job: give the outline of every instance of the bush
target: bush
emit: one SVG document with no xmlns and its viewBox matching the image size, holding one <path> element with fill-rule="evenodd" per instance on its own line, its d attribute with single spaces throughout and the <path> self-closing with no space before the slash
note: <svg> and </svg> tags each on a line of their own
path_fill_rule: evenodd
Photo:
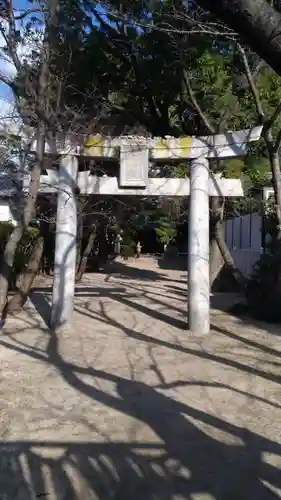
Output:
<svg viewBox="0 0 281 500">
<path fill-rule="evenodd" d="M 39 228 L 29 227 L 24 232 L 19 245 L 16 252 L 14 265 L 15 273 L 18 274 L 23 271 L 24 268 L 27 264 L 29 260 L 32 250 L 37 240 L 40 235 L 40 231 Z"/>
<path fill-rule="evenodd" d="M 281 322 L 281 259 L 280 255 L 274 255 L 269 253 L 261 256 L 260 260 L 254 265 L 252 274 L 247 286 L 247 303 L 250 315 L 257 319 L 269 322 Z"/>
<path fill-rule="evenodd" d="M 47 223 L 43 224 L 43 222 L 40 226 L 40 231 L 41 235 L 44 239 L 44 246 L 42 260 L 42 271 L 48 274 L 54 269 L 54 265 L 55 243 L 55 227 Z"/>
<path fill-rule="evenodd" d="M 129 236 L 125 236 L 121 244 L 120 250 L 120 254 L 124 260 L 126 260 L 131 257 L 134 257 L 136 252 L 136 245 L 134 240 L 132 240 Z"/>
<path fill-rule="evenodd" d="M 7 222 L 0 222 L 0 251 L 2 256 L 3 254 L 7 240 L 13 229 L 13 225 L 11 223 Z"/>
<path fill-rule="evenodd" d="M 168 245 L 175 237 L 177 233 L 177 229 L 175 227 L 166 225 L 162 225 L 156 228 L 156 232 L 157 240 L 164 245 Z"/>
</svg>

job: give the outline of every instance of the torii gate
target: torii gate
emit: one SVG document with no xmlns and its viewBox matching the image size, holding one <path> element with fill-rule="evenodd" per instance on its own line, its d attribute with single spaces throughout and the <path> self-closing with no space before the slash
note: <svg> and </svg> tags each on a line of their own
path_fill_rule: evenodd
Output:
<svg viewBox="0 0 281 500">
<path fill-rule="evenodd" d="M 205 137 L 159 138 L 147 138 L 126 136 L 117 138 L 103 138 L 99 136 L 89 137 L 83 146 L 64 141 L 55 151 L 61 155 L 59 172 L 49 171 L 47 176 L 41 176 L 41 192 L 58 191 L 56 237 L 51 325 L 53 329 L 71 323 L 75 289 L 76 246 L 77 226 L 77 212 L 75 191 L 78 185 L 81 194 L 115 195 L 166 196 L 172 197 L 181 196 L 190 196 L 188 254 L 188 312 L 189 328 L 193 334 L 209 333 L 210 325 L 209 235 L 209 196 L 243 196 L 242 182 L 238 179 L 226 179 L 218 175 L 212 175 L 209 169 L 209 158 L 225 158 L 245 155 L 248 143 L 259 140 L 263 127 L 256 127 L 252 129 Z M 86 156 L 96 158 L 117 158 L 120 154 L 120 177 L 96 177 L 87 172 L 78 172 L 78 163 L 77 156 Z M 148 178 L 149 158 L 155 161 L 191 160 L 190 178 Z M 46 145 L 46 153 L 52 153 L 54 147 Z"/>
</svg>

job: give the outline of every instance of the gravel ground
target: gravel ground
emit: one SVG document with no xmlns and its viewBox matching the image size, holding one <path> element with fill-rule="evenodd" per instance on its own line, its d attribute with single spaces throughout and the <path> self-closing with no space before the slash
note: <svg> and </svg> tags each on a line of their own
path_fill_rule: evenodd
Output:
<svg viewBox="0 0 281 500">
<path fill-rule="evenodd" d="M 1 440 L 0 445 L 0 500 L 31 500 L 38 498 L 57 500 L 268 500 L 281 498 L 281 389 L 281 333 L 279 327 L 243 322 L 218 309 L 227 305 L 225 297 L 216 297 L 212 320 L 212 333 L 206 337 L 192 337 L 186 329 L 186 295 L 184 271 L 161 269 L 151 262 L 146 261 L 128 265 L 117 263 L 111 274 L 87 275 L 77 289 L 73 328 L 55 335 L 49 332 L 43 320 L 49 313 L 51 290 L 48 280 L 33 292 L 31 299 L 20 317 L 10 319 L 0 337 Z"/>
</svg>

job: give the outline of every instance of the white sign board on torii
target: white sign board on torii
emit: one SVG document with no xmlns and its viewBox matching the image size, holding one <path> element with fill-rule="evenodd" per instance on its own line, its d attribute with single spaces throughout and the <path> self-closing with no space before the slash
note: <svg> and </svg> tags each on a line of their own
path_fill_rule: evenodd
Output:
<svg viewBox="0 0 281 500">
<path fill-rule="evenodd" d="M 189 327 L 194 334 L 208 333 L 210 329 L 209 237 L 209 196 L 244 196 L 240 180 L 226 179 L 210 174 L 208 158 L 225 158 L 245 155 L 248 143 L 259 140 L 263 127 L 255 127 L 254 129 L 198 138 L 186 137 L 177 139 L 168 137 L 164 139 L 131 137 L 107 138 L 96 136 L 88 138 L 86 143 L 77 138 L 68 138 L 60 143 L 56 150 L 61 156 L 59 174 L 50 170 L 47 176 L 41 176 L 41 190 L 47 192 L 58 190 L 58 200 L 52 318 L 52 327 L 56 328 L 70 322 L 73 308 L 75 280 L 77 216 L 75 188 L 78 184 L 81 194 L 112 195 L 173 196 L 190 196 L 189 225 L 188 280 L 188 305 Z M 87 172 L 78 172 L 78 162 L 76 158 L 81 155 L 96 158 L 120 158 L 120 177 L 96 177 Z M 191 160 L 190 179 L 160 178 L 148 178 L 149 157 L 156 162 L 183 160 Z M 46 153 L 53 153 L 53 146 L 46 145 Z"/>
</svg>

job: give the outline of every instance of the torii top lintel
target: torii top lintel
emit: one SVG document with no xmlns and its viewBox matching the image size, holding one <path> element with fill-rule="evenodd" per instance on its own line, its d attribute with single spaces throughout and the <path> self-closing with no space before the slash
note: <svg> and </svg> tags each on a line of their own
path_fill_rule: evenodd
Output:
<svg viewBox="0 0 281 500">
<path fill-rule="evenodd" d="M 56 143 L 56 151 L 54 151 L 54 143 L 47 144 L 45 149 L 46 153 L 70 154 L 75 155 L 102 158 L 113 158 L 119 156 L 119 148 L 123 149 L 127 147 L 130 151 L 148 149 L 152 159 L 156 160 L 167 159 L 175 160 L 184 158 L 189 159 L 196 158 L 202 156 L 210 158 L 219 157 L 225 157 L 242 156 L 246 154 L 248 143 L 259 140 L 262 130 L 261 126 L 243 130 L 210 136 L 195 137 L 191 136 L 176 138 L 168 136 L 164 138 L 151 138 L 134 136 L 104 137 L 100 135 L 88 136 L 89 137 L 75 135 L 69 136 L 63 140 Z"/>
</svg>

